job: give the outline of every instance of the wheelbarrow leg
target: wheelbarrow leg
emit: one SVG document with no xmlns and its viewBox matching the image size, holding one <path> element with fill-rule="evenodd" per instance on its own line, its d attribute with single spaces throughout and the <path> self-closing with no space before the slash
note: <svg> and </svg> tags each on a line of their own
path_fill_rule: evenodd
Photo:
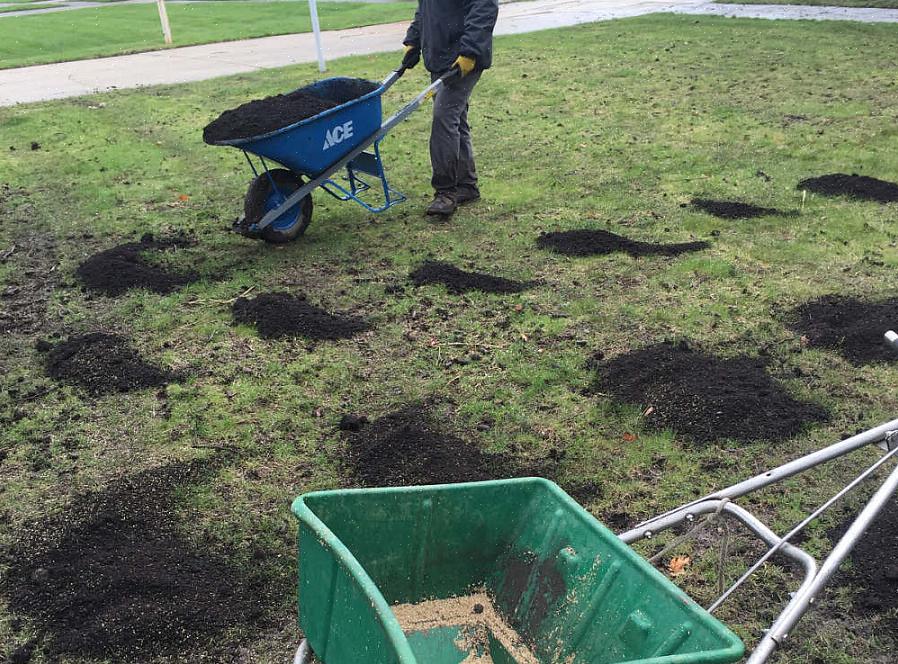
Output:
<svg viewBox="0 0 898 664">
<path fill-rule="evenodd" d="M 310 664 L 312 655 L 311 650 L 306 639 L 303 639 L 300 644 L 294 657 L 293 664 Z"/>
</svg>

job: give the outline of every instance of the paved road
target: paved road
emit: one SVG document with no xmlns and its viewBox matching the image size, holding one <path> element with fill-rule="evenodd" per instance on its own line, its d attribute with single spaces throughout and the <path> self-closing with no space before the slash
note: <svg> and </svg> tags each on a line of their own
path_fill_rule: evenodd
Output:
<svg viewBox="0 0 898 664">
<path fill-rule="evenodd" d="M 229 75 L 316 61 L 312 34 L 295 34 L 179 48 L 121 56 L 4 70 L 0 70 L 0 106 L 77 96 L 114 89 L 198 81 Z M 716 5 L 704 0 L 534 0 L 501 5 L 496 33 L 500 35 L 515 34 L 659 12 L 793 19 L 826 19 L 898 22 L 898 10 L 761 5 Z M 408 23 L 397 23 L 324 33 L 325 52 L 328 59 L 390 51 L 398 51 Z"/>
</svg>

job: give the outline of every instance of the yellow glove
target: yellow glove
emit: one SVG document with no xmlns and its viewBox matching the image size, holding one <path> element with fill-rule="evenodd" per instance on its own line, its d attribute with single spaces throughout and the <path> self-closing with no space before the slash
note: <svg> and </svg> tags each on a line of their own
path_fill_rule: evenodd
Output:
<svg viewBox="0 0 898 664">
<path fill-rule="evenodd" d="M 454 61 L 453 66 L 458 68 L 462 77 L 463 77 L 471 73 L 474 69 L 476 65 L 476 59 L 467 56 L 461 55 Z"/>
</svg>

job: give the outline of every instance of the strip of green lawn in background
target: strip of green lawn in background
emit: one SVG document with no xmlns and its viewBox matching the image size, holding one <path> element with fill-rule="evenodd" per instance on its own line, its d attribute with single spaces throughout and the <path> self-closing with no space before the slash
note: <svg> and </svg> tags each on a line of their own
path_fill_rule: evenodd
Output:
<svg viewBox="0 0 898 664">
<path fill-rule="evenodd" d="M 51 8 L 61 6 L 57 4 L 43 3 L 37 3 L 35 4 L 19 4 L 8 6 L 0 7 L 0 13 L 5 13 L 21 11 L 29 11 L 33 10 Z"/>
<path fill-rule="evenodd" d="M 102 7 L 7 18 L 0 21 L 0 68 L 5 68 L 159 49 L 164 48 L 157 10 L 154 4 Z M 180 46 L 311 31 L 308 5 L 303 2 L 276 2 L 256 3 L 235 1 L 226 3 L 210 2 L 167 5 L 175 46 Z M 325 2 L 318 5 L 322 30 L 334 30 L 411 19 L 416 5 L 413 1 L 378 4 L 362 3 Z"/>
<path fill-rule="evenodd" d="M 859 8 L 898 8 L 898 0 L 737 0 L 739 1 L 716 0 L 716 4 L 770 4 L 793 5 L 822 6 L 854 7 Z"/>
</svg>

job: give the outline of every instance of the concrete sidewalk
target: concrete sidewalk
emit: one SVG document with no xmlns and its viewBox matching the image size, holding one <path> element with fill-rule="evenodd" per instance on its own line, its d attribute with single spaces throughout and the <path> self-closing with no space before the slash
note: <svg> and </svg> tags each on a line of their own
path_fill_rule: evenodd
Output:
<svg viewBox="0 0 898 664">
<path fill-rule="evenodd" d="M 316 61 L 313 34 L 307 33 L 210 44 L 96 59 L 4 70 L 0 70 L 0 107 L 76 96 L 115 89 L 190 82 L 254 71 Z M 898 22 L 898 10 L 771 5 L 717 5 L 705 0 L 535 0 L 501 5 L 496 35 L 516 34 L 660 12 L 786 19 L 849 20 L 871 22 Z M 327 59 L 394 51 L 398 60 L 408 22 L 322 33 Z"/>
<path fill-rule="evenodd" d="M 210 44 L 96 59 L 4 70 L 0 70 L 0 106 L 77 96 L 116 89 L 196 81 L 258 70 L 317 61 L 313 34 L 307 33 Z M 684 0 L 674 3 L 669 0 L 535 0 L 501 5 L 496 34 L 513 34 L 649 13 L 684 5 Z M 398 62 L 408 22 L 403 22 L 322 33 L 327 59 L 389 51 L 396 51 Z M 685 4 L 701 4 L 707 0 L 685 0 Z"/>
</svg>

